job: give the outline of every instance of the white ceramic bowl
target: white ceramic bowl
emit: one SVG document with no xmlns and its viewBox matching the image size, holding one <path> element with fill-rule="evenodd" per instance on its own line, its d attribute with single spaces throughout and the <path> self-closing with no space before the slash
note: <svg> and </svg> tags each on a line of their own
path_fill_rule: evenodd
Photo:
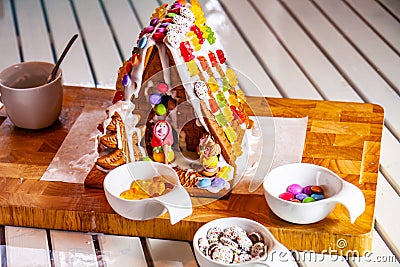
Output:
<svg viewBox="0 0 400 267">
<path fill-rule="evenodd" d="M 295 266 L 294 261 L 289 250 L 276 240 L 274 237 L 266 227 L 256 221 L 245 218 L 235 217 L 230 217 L 213 220 L 205 224 L 196 231 L 193 240 L 193 245 L 196 258 L 200 266 L 204 267 L 241 266 Z M 267 254 L 259 260 L 252 260 L 244 263 L 228 264 L 217 262 L 204 255 L 200 250 L 198 245 L 200 238 L 206 238 L 207 231 L 211 228 L 217 226 L 223 229 L 233 226 L 239 226 L 248 233 L 254 232 L 258 232 L 263 236 L 264 242 L 267 246 Z"/>
<path fill-rule="evenodd" d="M 317 222 L 328 216 L 335 207 L 338 202 L 342 204 L 347 208 L 352 224 L 365 211 L 365 199 L 361 190 L 354 185 L 344 180 L 332 171 L 326 168 L 317 165 L 304 163 L 295 163 L 280 166 L 270 171 L 263 183 L 265 197 L 268 204 L 272 211 L 279 217 L 289 222 L 300 224 L 307 224 Z M 286 191 L 287 187 L 292 184 L 299 184 L 304 187 L 308 185 L 317 185 L 323 188 L 325 197 L 324 199 L 318 201 L 307 203 L 297 203 L 284 200 L 277 197 L 282 193 Z"/>
<path fill-rule="evenodd" d="M 105 178 L 104 183 L 104 189 L 107 200 L 115 212 L 126 218 L 134 220 L 147 220 L 155 218 L 163 214 L 168 210 L 171 224 L 175 224 L 192 213 L 192 205 L 190 197 L 186 190 L 180 185 L 179 178 L 174 170 L 169 166 L 158 162 L 138 161 L 122 165 L 109 172 Z M 166 194 L 156 197 L 138 200 L 129 200 L 119 197 L 122 192 L 129 189 L 132 182 L 136 179 L 146 180 L 161 175 L 170 177 L 174 180 L 170 182 L 176 186 L 171 191 Z"/>
</svg>

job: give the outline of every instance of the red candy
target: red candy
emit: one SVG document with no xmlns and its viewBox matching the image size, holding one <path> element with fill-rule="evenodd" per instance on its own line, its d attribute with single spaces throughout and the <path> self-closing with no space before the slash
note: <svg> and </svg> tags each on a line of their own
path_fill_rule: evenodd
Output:
<svg viewBox="0 0 400 267">
<path fill-rule="evenodd" d="M 197 58 L 199 61 L 201 65 L 203 71 L 207 71 L 209 67 L 209 66 L 205 57 L 203 56 L 198 56 Z"/>
<path fill-rule="evenodd" d="M 130 73 L 132 70 L 132 63 L 130 62 L 128 62 L 126 66 L 126 73 L 130 74 Z"/>
<path fill-rule="evenodd" d="M 210 111 L 213 113 L 217 112 L 219 109 L 218 104 L 214 98 L 210 98 L 209 101 Z"/>
<path fill-rule="evenodd" d="M 191 26 L 190 29 L 192 31 L 195 33 L 199 41 L 199 44 L 203 44 L 205 40 L 203 37 L 203 32 L 199 29 L 197 25 L 196 26 L 195 24 Z"/>
<path fill-rule="evenodd" d="M 294 199 L 294 195 L 292 193 L 288 192 L 283 192 L 285 193 L 281 193 L 279 196 L 279 198 L 284 199 L 282 200 L 292 201 Z"/>
<path fill-rule="evenodd" d="M 226 57 L 225 59 L 224 53 L 221 49 L 217 49 L 219 50 L 216 50 L 216 53 L 220 63 L 222 64 L 226 62 Z"/>
<path fill-rule="evenodd" d="M 165 36 L 165 34 L 161 32 L 157 32 L 152 35 L 153 39 L 157 42 L 162 42 Z"/>
<path fill-rule="evenodd" d="M 122 91 L 116 91 L 112 101 L 113 104 L 123 99 L 124 95 L 124 92 Z"/>
<path fill-rule="evenodd" d="M 216 57 L 214 53 L 210 51 L 208 54 L 212 67 L 215 67 L 217 63 L 217 61 Z"/>
<path fill-rule="evenodd" d="M 238 124 L 241 124 L 245 122 L 246 121 L 246 117 L 243 111 L 242 111 L 236 107 L 234 106 L 230 106 L 231 109 L 235 119 L 240 123 Z"/>
<path fill-rule="evenodd" d="M 194 59 L 196 57 L 193 54 L 193 50 L 189 42 L 190 41 L 180 42 L 180 48 L 181 54 L 185 62 L 188 62 Z"/>
</svg>

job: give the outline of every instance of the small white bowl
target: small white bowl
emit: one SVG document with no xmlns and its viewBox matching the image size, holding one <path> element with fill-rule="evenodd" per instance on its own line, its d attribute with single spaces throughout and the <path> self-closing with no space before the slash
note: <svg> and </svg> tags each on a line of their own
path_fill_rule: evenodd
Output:
<svg viewBox="0 0 400 267">
<path fill-rule="evenodd" d="M 234 217 L 228 217 L 226 218 L 216 219 L 205 224 L 198 229 L 195 234 L 193 240 L 193 245 L 196 259 L 200 266 L 205 267 L 228 267 L 256 266 L 295 266 L 294 261 L 289 250 L 275 239 L 275 238 L 265 226 L 255 221 L 246 218 Z M 239 226 L 248 234 L 252 232 L 257 232 L 262 235 L 264 244 L 267 246 L 267 253 L 261 258 L 242 263 L 236 263 L 228 264 L 217 262 L 206 256 L 201 252 L 198 244 L 200 238 L 206 238 L 207 231 L 211 228 L 217 226 L 223 229 L 233 226 Z"/>
<path fill-rule="evenodd" d="M 279 217 L 286 221 L 298 224 L 307 224 L 317 222 L 328 216 L 335 207 L 337 203 L 344 205 L 349 212 L 351 224 L 365 211 L 365 199 L 361 190 L 354 185 L 344 180 L 331 170 L 317 165 L 305 163 L 295 163 L 280 166 L 270 171 L 263 183 L 265 197 L 268 204 L 272 211 Z M 279 198 L 279 194 L 285 192 L 290 184 L 299 184 L 304 187 L 310 185 L 317 185 L 323 188 L 325 198 L 314 202 L 306 203 L 299 203 L 287 201 Z"/>
<path fill-rule="evenodd" d="M 122 165 L 114 169 L 107 174 L 104 181 L 104 189 L 107 200 L 115 212 L 126 218 L 134 220 L 147 220 L 155 218 L 163 214 L 168 211 L 170 218 L 171 224 L 175 224 L 192 213 L 192 205 L 190 197 L 186 190 L 180 184 L 179 178 L 174 170 L 169 166 L 158 162 L 138 161 Z M 139 179 L 144 180 L 151 179 L 156 176 L 167 176 L 172 178 L 171 183 L 175 185 L 171 191 L 161 196 L 137 200 L 129 200 L 121 198 L 120 195 L 123 191 L 128 190 L 134 180 Z"/>
</svg>

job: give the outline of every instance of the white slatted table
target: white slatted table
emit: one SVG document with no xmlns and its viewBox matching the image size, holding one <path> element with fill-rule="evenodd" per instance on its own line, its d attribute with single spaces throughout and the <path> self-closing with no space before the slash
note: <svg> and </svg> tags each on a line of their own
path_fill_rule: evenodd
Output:
<svg viewBox="0 0 400 267">
<path fill-rule="evenodd" d="M 299 266 L 374 266 L 378 264 L 386 266 L 399 266 L 400 250 L 400 232 L 398 228 L 400 200 L 400 162 L 398 154 L 400 147 L 400 0 L 200 0 L 209 24 L 216 32 L 217 40 L 228 56 L 229 64 L 249 77 L 253 84 L 243 80 L 242 86 L 248 95 L 332 100 L 376 103 L 385 108 L 385 124 L 382 143 L 380 169 L 377 188 L 373 250 L 364 257 L 349 258 L 301 252 L 292 252 Z M 35 60 L 54 61 L 60 54 L 68 39 L 75 33 L 79 33 L 80 37 L 63 63 L 64 82 L 69 85 L 81 85 L 90 87 L 113 88 L 117 70 L 123 59 L 128 58 L 134 43 L 141 28 L 148 24 L 150 15 L 161 2 L 153 0 L 0 0 L 0 69 L 20 61 Z M 186 242 L 110 235 L 98 233 L 81 233 L 7 226 L 0 226 L 0 266 L 197 266 L 190 243 Z"/>
</svg>

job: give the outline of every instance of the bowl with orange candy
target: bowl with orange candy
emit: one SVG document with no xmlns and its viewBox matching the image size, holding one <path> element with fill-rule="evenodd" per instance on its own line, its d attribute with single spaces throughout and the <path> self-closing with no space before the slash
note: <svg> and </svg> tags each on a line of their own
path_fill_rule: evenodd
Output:
<svg viewBox="0 0 400 267">
<path fill-rule="evenodd" d="M 192 213 L 192 205 L 190 197 L 187 191 L 183 188 L 175 171 L 169 166 L 161 163 L 149 161 L 138 161 L 122 165 L 114 169 L 108 173 L 104 180 L 104 189 L 107 200 L 110 205 L 115 212 L 124 217 L 133 220 L 146 220 L 153 219 L 167 212 L 168 210 L 171 224 L 175 224 Z"/>
</svg>

